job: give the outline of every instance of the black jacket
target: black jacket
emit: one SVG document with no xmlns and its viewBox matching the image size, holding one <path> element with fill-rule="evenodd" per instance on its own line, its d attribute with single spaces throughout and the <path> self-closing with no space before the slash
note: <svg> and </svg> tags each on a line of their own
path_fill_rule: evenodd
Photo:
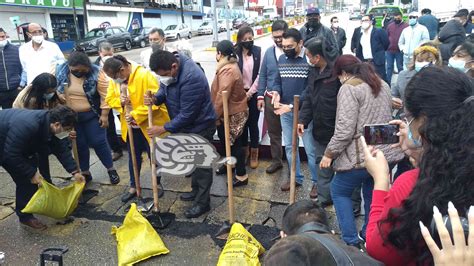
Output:
<svg viewBox="0 0 474 266">
<path fill-rule="evenodd" d="M 12 177 L 16 183 L 28 183 L 37 171 L 35 156 L 43 150 L 47 150 L 49 142 L 51 138 L 49 116 L 48 111 L 44 110 L 9 109 L 0 111 L 0 165 L 3 166 Z"/>
<path fill-rule="evenodd" d="M 371 33 L 371 38 L 370 38 L 373 61 L 374 65 L 385 65 L 385 52 L 388 48 L 389 42 L 388 36 L 385 30 L 372 26 Z M 362 33 L 359 28 L 358 32 L 354 31 L 355 35 L 352 38 L 352 43 L 356 48 L 356 55 L 360 60 L 364 61 L 362 46 L 360 42 L 362 35 Z"/>
<path fill-rule="evenodd" d="M 351 39 L 351 52 L 355 53 L 355 49 L 357 49 L 357 47 L 360 41 L 361 28 L 360 26 L 355 28 Z"/>
<path fill-rule="evenodd" d="M 335 32 L 331 29 L 336 39 L 338 45 L 339 51 L 339 52 L 342 56 L 344 45 L 345 47 L 347 39 L 346 35 L 345 30 L 340 27 L 337 30 L 337 32 Z"/>
<path fill-rule="evenodd" d="M 299 123 L 303 124 L 306 126 L 313 120 L 313 136 L 315 140 L 324 145 L 327 145 L 334 133 L 337 105 L 337 97 L 341 84 L 338 78 L 332 78 L 332 68 L 328 65 L 321 74 L 319 72 L 319 68 L 311 68 L 308 78 L 308 84 L 305 93 L 305 99 L 299 113 Z"/>
<path fill-rule="evenodd" d="M 335 61 L 338 56 L 340 55 L 339 52 L 340 48 L 332 30 L 325 26 L 321 24 L 319 28 L 320 29 L 315 29 L 308 27 L 306 22 L 306 24 L 302 27 L 300 28 L 300 32 L 305 46 L 307 45 L 308 41 L 315 37 L 321 37 L 325 40 L 327 48 L 328 47 L 332 47 L 336 49 L 330 49 L 331 52 L 326 55 L 329 61 Z"/>
<path fill-rule="evenodd" d="M 443 62 L 447 64 L 448 60 L 451 58 L 454 51 L 459 45 L 463 43 L 466 38 L 465 35 L 465 30 L 461 23 L 455 20 L 451 20 L 446 23 L 441 29 L 438 35 L 438 38 L 441 43 L 440 48 L 442 58 Z"/>
<path fill-rule="evenodd" d="M 255 82 L 260 70 L 261 58 L 261 47 L 257 46 L 254 45 L 250 51 L 253 57 L 254 61 L 254 65 L 252 73 L 252 83 Z M 238 65 L 241 72 L 242 72 L 243 68 L 242 51 L 241 49 L 237 49 L 237 55 L 239 59 L 238 61 Z"/>
<path fill-rule="evenodd" d="M 0 91 L 15 90 L 19 87 L 21 79 L 22 68 L 19 56 L 19 48 L 16 46 L 9 43 L 2 49 L 4 50 L 0 50 Z"/>
</svg>

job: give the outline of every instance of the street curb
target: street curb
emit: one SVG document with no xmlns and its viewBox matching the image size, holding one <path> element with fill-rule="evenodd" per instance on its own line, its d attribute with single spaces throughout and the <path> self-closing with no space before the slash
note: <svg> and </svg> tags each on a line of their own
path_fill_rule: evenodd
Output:
<svg viewBox="0 0 474 266">
<path fill-rule="evenodd" d="M 255 39 L 253 40 L 257 39 L 271 35 L 271 33 L 264 33 L 266 34 L 259 35 L 253 38 Z M 216 47 L 207 47 L 209 48 L 205 48 L 204 51 L 216 51 Z M 293 27 L 295 26 L 299 26 L 303 24 L 296 24 L 298 25 L 294 25 Z"/>
</svg>

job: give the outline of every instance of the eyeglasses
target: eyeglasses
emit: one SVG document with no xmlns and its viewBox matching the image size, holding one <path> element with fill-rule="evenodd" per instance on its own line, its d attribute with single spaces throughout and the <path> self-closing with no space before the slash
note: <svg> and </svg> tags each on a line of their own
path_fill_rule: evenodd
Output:
<svg viewBox="0 0 474 266">
<path fill-rule="evenodd" d="M 271 37 L 275 40 L 282 40 L 283 38 L 283 36 L 273 36 Z"/>
</svg>

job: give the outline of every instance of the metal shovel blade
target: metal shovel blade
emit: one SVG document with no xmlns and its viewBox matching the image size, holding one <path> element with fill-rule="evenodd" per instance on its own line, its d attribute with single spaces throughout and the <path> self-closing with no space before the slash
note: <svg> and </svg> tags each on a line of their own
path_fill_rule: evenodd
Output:
<svg viewBox="0 0 474 266">
<path fill-rule="evenodd" d="M 218 239 L 227 239 L 228 235 L 230 232 L 232 226 L 229 221 L 225 221 L 221 227 L 218 231 L 215 236 Z"/>
<path fill-rule="evenodd" d="M 163 229 L 167 228 L 171 223 L 175 220 L 176 216 L 174 213 L 166 212 L 162 213 L 158 211 L 153 210 L 153 211 L 149 213 L 147 217 L 146 217 L 150 223 L 154 228 Z"/>
</svg>

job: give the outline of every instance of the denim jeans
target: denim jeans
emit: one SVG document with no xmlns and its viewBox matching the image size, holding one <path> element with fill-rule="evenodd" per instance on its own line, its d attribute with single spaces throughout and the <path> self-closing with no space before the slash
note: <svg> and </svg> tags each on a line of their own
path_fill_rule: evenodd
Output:
<svg viewBox="0 0 474 266">
<path fill-rule="evenodd" d="M 370 207 L 372 199 L 372 193 L 374 185 L 373 180 L 369 173 L 364 169 L 352 169 L 352 170 L 336 173 L 331 183 L 331 193 L 337 217 L 343 240 L 348 244 L 356 244 L 360 243 L 360 238 L 359 240 L 353 210 L 353 206 L 351 197 L 355 189 L 362 184 L 362 190 L 364 199 L 365 219 L 361 232 L 361 236 L 365 239 L 366 228 L 368 221 L 370 211 Z"/>
<path fill-rule="evenodd" d="M 313 126 L 312 121 L 305 130 L 303 137 L 302 137 L 305 150 L 308 160 L 308 166 L 309 166 L 313 184 L 317 183 L 316 151 L 315 145 L 315 141 L 312 134 Z M 293 117 L 293 112 L 289 112 L 284 114 L 280 116 L 283 134 L 283 138 L 285 145 L 285 151 L 288 163 L 289 169 L 291 169 L 292 147 L 292 139 Z M 303 184 L 304 177 L 301 173 L 300 168 L 300 161 L 299 154 L 297 151 L 296 158 L 296 183 Z M 298 148 L 298 141 L 297 146 Z"/>
<path fill-rule="evenodd" d="M 102 164 L 108 169 L 112 168 L 113 164 L 111 152 L 106 136 L 106 129 L 100 127 L 98 117 L 92 110 L 87 112 L 82 112 L 78 113 L 78 122 L 76 126 L 78 151 L 80 166 L 82 171 L 88 171 L 90 166 L 90 156 L 89 147 L 93 147 Z"/>
<path fill-rule="evenodd" d="M 387 79 L 389 83 L 390 86 L 393 73 L 394 66 L 394 62 L 396 61 L 397 67 L 398 72 L 401 72 L 403 69 L 403 55 L 400 51 L 398 52 L 388 52 L 387 50 L 386 54 L 387 72 Z"/>
</svg>

